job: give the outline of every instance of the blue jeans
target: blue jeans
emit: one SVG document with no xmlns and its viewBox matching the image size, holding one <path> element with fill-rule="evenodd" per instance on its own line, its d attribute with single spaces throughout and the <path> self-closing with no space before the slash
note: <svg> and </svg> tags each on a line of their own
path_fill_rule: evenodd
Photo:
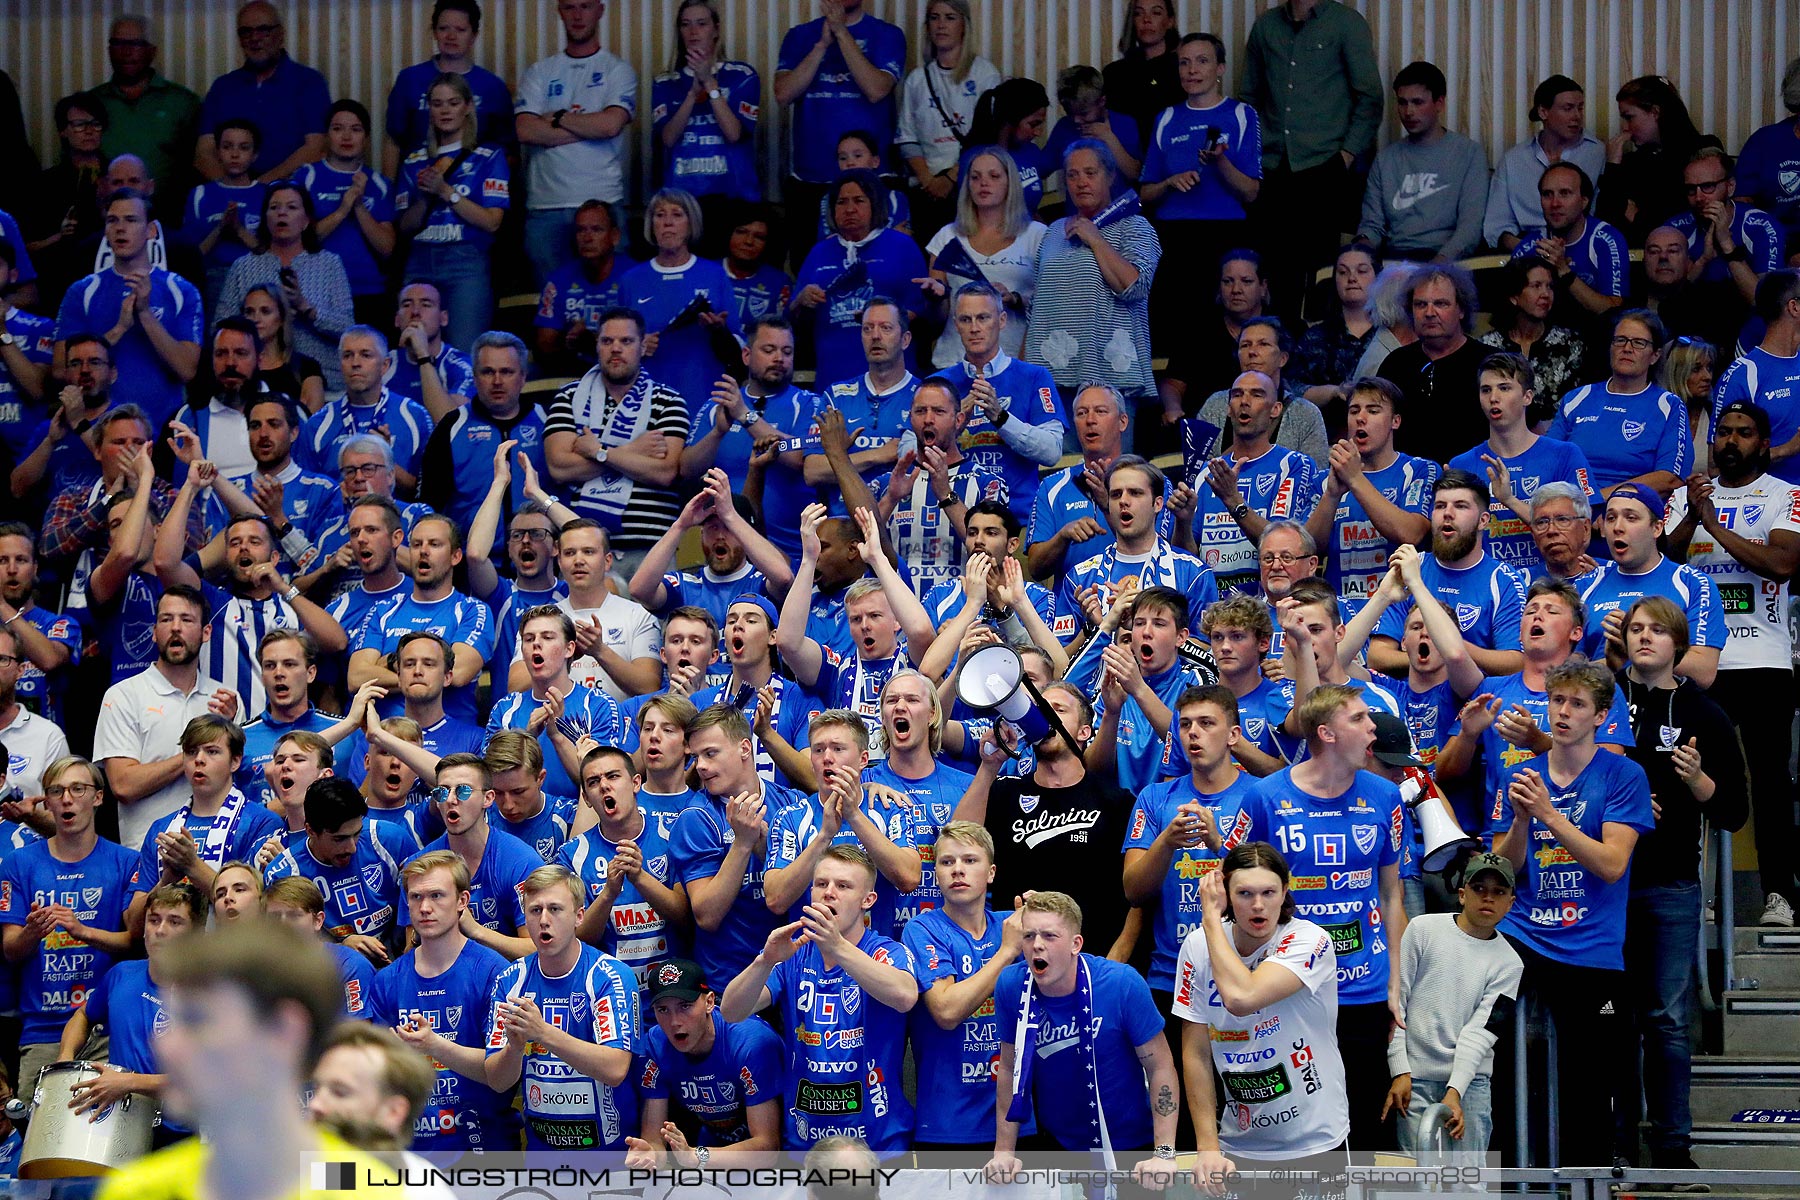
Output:
<svg viewBox="0 0 1800 1200">
<path fill-rule="evenodd" d="M 490 327 L 495 307 L 495 300 L 487 252 L 469 243 L 432 244 L 415 242 L 408 256 L 406 270 L 408 278 L 426 279 L 437 285 L 448 320 L 444 332 L 444 341 L 465 354 L 476 337 Z"/>
<path fill-rule="evenodd" d="M 1491 1084 L 1488 1075 L 1474 1076 L 1460 1098 L 1463 1110 L 1465 1128 L 1461 1139 L 1447 1139 L 1452 1153 L 1485 1153 L 1489 1147 L 1493 1128 Z M 1412 1097 L 1406 1117 L 1399 1122 L 1399 1144 L 1405 1153 L 1418 1153 L 1414 1138 L 1420 1120 L 1428 1107 L 1442 1101 L 1448 1087 L 1447 1081 L 1427 1080 L 1415 1076 L 1412 1080 Z"/>
<path fill-rule="evenodd" d="M 1691 1131 L 1691 1041 L 1692 1003 L 1701 903 L 1699 883 L 1693 881 L 1632 888 L 1629 900 L 1625 948 L 1626 994 L 1641 1043 L 1641 1080 L 1637 1071 L 1638 1055 L 1625 1053 L 1617 1109 L 1621 1149 L 1634 1147 L 1641 1108 L 1647 1098 L 1650 1126 L 1651 1166 L 1659 1166 L 1688 1156 Z"/>
<path fill-rule="evenodd" d="M 1409 920 L 1413 919 L 1427 912 L 1425 883 L 1422 877 L 1402 878 L 1403 894 L 1403 908 Z"/>
</svg>

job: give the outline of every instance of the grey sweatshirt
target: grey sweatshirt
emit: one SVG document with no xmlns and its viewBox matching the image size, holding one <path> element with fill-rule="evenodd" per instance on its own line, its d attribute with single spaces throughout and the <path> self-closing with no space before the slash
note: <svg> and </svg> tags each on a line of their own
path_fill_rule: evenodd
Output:
<svg viewBox="0 0 1800 1200">
<path fill-rule="evenodd" d="M 1496 1002 L 1502 996 L 1518 999 L 1523 961 L 1502 935 L 1484 941 L 1462 931 L 1453 914 L 1427 914 L 1408 922 L 1401 945 L 1401 1004 L 1406 1026 L 1390 1040 L 1388 1055 L 1391 1075 L 1412 1074 L 1415 1078 L 1445 1082 L 1463 1094 L 1474 1077 L 1491 1074 L 1496 1034 L 1487 1027 Z"/>
<path fill-rule="evenodd" d="M 1471 254 L 1480 243 L 1489 181 L 1488 162 L 1484 146 L 1459 133 L 1448 131 L 1427 144 L 1401 140 L 1382 148 L 1376 156 L 1366 186 L 1359 235 L 1378 246 L 1406 252 L 1424 252 L 1454 260 Z"/>
</svg>

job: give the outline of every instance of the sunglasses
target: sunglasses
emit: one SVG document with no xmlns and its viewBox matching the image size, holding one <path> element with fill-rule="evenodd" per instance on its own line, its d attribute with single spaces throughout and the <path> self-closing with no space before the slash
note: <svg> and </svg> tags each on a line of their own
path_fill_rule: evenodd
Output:
<svg viewBox="0 0 1800 1200">
<path fill-rule="evenodd" d="M 441 785 L 432 789 L 428 796 L 429 801 L 437 806 L 449 802 L 453 797 L 458 803 L 468 803 L 472 798 L 475 791 L 473 786 L 465 783 L 456 785 L 452 788 L 448 785 Z"/>
</svg>

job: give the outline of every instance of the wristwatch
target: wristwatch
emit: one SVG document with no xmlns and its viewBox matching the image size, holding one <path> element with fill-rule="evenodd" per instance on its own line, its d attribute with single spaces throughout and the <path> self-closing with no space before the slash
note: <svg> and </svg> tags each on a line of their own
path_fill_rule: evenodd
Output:
<svg viewBox="0 0 1800 1200">
<path fill-rule="evenodd" d="M 720 99 L 723 94 L 721 89 L 714 87 L 707 92 L 709 99 L 716 100 Z"/>
<path fill-rule="evenodd" d="M 10 332 L 0 332 L 0 346 L 14 346 L 19 345 L 20 339 Z"/>
<path fill-rule="evenodd" d="M 1176 1158 L 1176 1151 L 1174 1145 L 1164 1144 L 1159 1144 L 1153 1147 L 1153 1157 L 1160 1160 L 1171 1161 Z"/>
<path fill-rule="evenodd" d="M 560 109 L 553 113 L 550 119 L 550 123 L 553 129 L 561 129 L 563 120 L 567 113 L 567 109 Z"/>
<path fill-rule="evenodd" d="M 741 424 L 746 428 L 748 428 L 761 422 L 765 419 L 759 410 L 749 408 Z"/>
<path fill-rule="evenodd" d="M 601 446 L 593 454 L 593 461 L 602 466 L 606 466 L 608 462 L 608 450 L 605 446 Z"/>
<path fill-rule="evenodd" d="M 696 1156 L 699 1167 L 705 1168 L 708 1164 L 710 1148 L 705 1146 L 696 1147 Z M 716 96 L 717 92 L 712 93 Z"/>
<path fill-rule="evenodd" d="M 1230 509 L 1228 514 L 1235 520 L 1241 520 L 1249 511 L 1249 507 L 1247 503 L 1242 503 Z"/>
</svg>

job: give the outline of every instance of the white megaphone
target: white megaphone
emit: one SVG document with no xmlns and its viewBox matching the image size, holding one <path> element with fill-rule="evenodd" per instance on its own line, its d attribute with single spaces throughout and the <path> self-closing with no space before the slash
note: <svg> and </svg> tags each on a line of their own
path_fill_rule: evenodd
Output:
<svg viewBox="0 0 1800 1200">
<path fill-rule="evenodd" d="M 1007 644 L 993 644 L 976 651 L 962 664 L 957 681 L 957 697 L 972 709 L 991 713 L 1012 725 L 1025 745 L 1035 746 L 1060 733 L 1078 756 L 1082 751 L 1046 704 L 1025 673 L 1021 656 Z"/>
<path fill-rule="evenodd" d="M 1479 840 L 1468 835 L 1460 827 L 1442 799 L 1410 773 L 1400 786 L 1402 800 L 1411 808 L 1425 848 L 1420 867 L 1424 872 L 1435 873 L 1443 871 L 1465 850 L 1479 851 L 1481 847 Z"/>
</svg>

